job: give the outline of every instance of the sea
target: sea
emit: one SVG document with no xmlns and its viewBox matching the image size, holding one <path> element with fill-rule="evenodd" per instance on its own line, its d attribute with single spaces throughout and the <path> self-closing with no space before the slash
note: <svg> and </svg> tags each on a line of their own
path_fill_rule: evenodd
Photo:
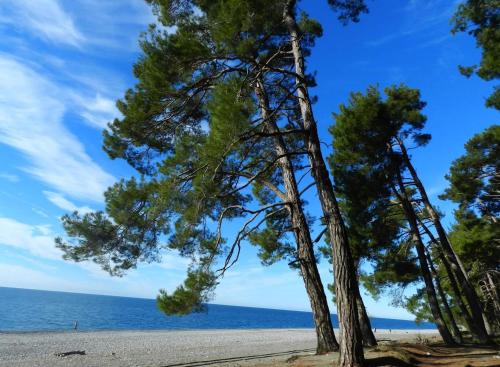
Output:
<svg viewBox="0 0 500 367">
<path fill-rule="evenodd" d="M 158 310 L 155 299 L 123 297 L 61 292 L 0 287 L 0 332 L 57 331 L 72 330 L 77 322 L 78 330 L 171 330 L 194 329 L 243 329 L 266 328 L 314 328 L 311 312 L 307 312 L 210 304 L 206 304 L 206 311 L 181 317 L 167 316 Z M 436 329 L 433 323 L 416 323 L 412 321 L 371 317 L 372 327 L 380 329 Z M 337 315 L 332 315 L 334 326 L 338 326 Z"/>
</svg>

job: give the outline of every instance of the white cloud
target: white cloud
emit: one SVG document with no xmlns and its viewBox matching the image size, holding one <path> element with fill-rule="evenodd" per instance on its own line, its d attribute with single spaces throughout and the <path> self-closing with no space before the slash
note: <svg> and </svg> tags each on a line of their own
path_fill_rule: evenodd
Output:
<svg viewBox="0 0 500 367">
<path fill-rule="evenodd" d="M 252 267 L 239 270 L 235 269 L 230 269 L 220 281 L 219 285 L 215 291 L 216 295 L 214 303 L 233 305 L 245 305 L 255 307 L 269 307 L 271 304 L 273 308 L 303 310 L 310 311 L 310 304 L 302 280 L 296 271 L 290 270 L 287 266 L 282 264 L 267 268 L 259 265 Z M 288 300 L 293 299 L 292 303 Z"/>
<path fill-rule="evenodd" d="M 180 278 L 173 274 L 168 280 L 148 277 L 146 272 L 140 275 L 136 272 L 130 272 L 124 278 L 112 277 L 102 270 L 100 266 L 92 262 L 67 262 L 63 265 L 62 252 L 56 248 L 54 240 L 56 235 L 49 224 L 31 225 L 6 217 L 0 217 L 0 262 L 0 279 L 0 285 L 13 287 L 82 292 L 101 294 L 146 297 L 153 297 L 159 288 L 167 286 L 170 290 L 182 281 L 183 271 Z M 17 262 L 30 263 L 29 267 L 12 263 L 12 261 Z M 67 280 L 70 275 L 75 275 L 77 279 L 71 282 Z M 85 276 L 78 275 L 78 269 L 84 270 Z M 45 261 L 46 260 L 61 260 L 57 263 Z M 65 264 L 72 268 L 64 268 Z"/>
<path fill-rule="evenodd" d="M 20 181 L 19 177 L 17 175 L 6 173 L 0 173 L 0 179 L 4 179 L 13 183 L 16 183 Z"/>
<path fill-rule="evenodd" d="M 10 249 L 6 249 L 1 252 L 2 260 L 11 264 L 19 263 L 24 264 L 28 264 L 31 270 L 41 270 L 47 272 L 57 270 L 57 267 L 54 262 L 48 262 L 43 259 L 36 258 L 30 255 L 24 255 L 17 252 L 10 251 Z"/>
<path fill-rule="evenodd" d="M 103 270 L 101 266 L 93 262 L 89 261 L 85 261 L 83 262 L 79 262 L 74 264 L 83 269 L 88 273 L 90 277 L 101 280 L 106 282 L 109 281 L 114 281 L 123 279 L 124 278 L 115 277 L 111 277 L 109 273 L 104 270 Z"/>
<path fill-rule="evenodd" d="M 52 289 L 65 290 L 71 287 L 71 282 L 65 279 L 64 277 L 60 278 L 48 275 L 43 271 L 36 270 L 23 266 L 5 263 L 0 263 L 0 282 L 2 286 L 11 287 L 37 289 Z"/>
<path fill-rule="evenodd" d="M 153 23 L 155 19 L 150 8 L 144 0 L 74 0 L 71 5 L 83 32 L 92 46 L 96 46 L 105 51 L 114 50 L 119 50 L 123 52 L 136 52 L 138 49 L 138 37 L 141 32 L 146 30 L 148 24 Z M 92 14 L 92 17 L 84 16 L 87 14 Z"/>
<path fill-rule="evenodd" d="M 49 201 L 58 207 L 66 211 L 71 212 L 77 211 L 81 214 L 88 213 L 94 211 L 90 207 L 86 206 L 79 207 L 75 204 L 67 199 L 62 194 L 54 192 L 48 191 L 43 191 L 44 194 Z"/>
<path fill-rule="evenodd" d="M 12 247 L 25 250 L 36 256 L 49 259 L 61 259 L 62 255 L 61 251 L 55 247 L 54 236 L 48 225 L 30 225 L 22 223 L 10 218 L 0 217 L 0 245 Z"/>
<path fill-rule="evenodd" d="M 0 262 L 0 284 L 6 287 L 10 287 L 36 289 L 57 291 L 78 292 L 93 294 L 103 294 L 119 296 L 131 296 L 149 298 L 154 298 L 162 284 L 155 279 L 142 278 L 138 279 L 116 278 L 107 277 L 106 281 L 102 278 L 98 277 L 88 276 L 76 278 L 73 274 L 69 275 L 59 269 L 43 269 L 42 267 L 35 265 L 39 270 L 29 266 Z"/>
<path fill-rule="evenodd" d="M 101 201 L 103 192 L 115 179 L 102 169 L 89 157 L 80 141 L 65 128 L 62 121 L 65 110 L 61 97 L 64 92 L 31 69 L 12 59 L 0 55 L 0 142 L 10 146 L 22 152 L 29 160 L 30 166 L 23 169 L 58 191 L 76 198 Z"/>
<path fill-rule="evenodd" d="M 0 4 L 0 11 L 3 15 L 0 18 L 0 24 L 5 24 L 9 26 L 15 27 L 20 31 L 27 31 L 34 36 L 44 40 L 59 44 L 66 44 L 72 46 L 80 46 L 85 42 L 85 38 L 76 27 L 72 18 L 61 6 L 58 0 L 3 0 Z"/>
<path fill-rule="evenodd" d="M 49 215 L 42 210 L 34 207 L 33 206 L 32 211 L 40 216 L 44 217 L 45 218 L 49 218 Z"/>
<path fill-rule="evenodd" d="M 173 253 L 168 253 L 162 254 L 161 262 L 153 265 L 166 270 L 173 270 L 185 272 L 187 269 L 191 261 L 188 258 L 182 257 L 177 253 L 171 252 Z"/>
<path fill-rule="evenodd" d="M 101 94 L 97 94 L 94 98 L 87 98 L 75 95 L 73 98 L 81 110 L 80 114 L 90 126 L 98 129 L 102 129 L 106 128 L 108 122 L 119 116 L 119 112 L 115 105 L 115 101 L 111 99 L 103 97 Z"/>
<path fill-rule="evenodd" d="M 38 225 L 34 226 L 35 229 L 44 236 L 47 236 L 52 235 L 52 228 L 50 224 L 45 224 L 43 225 Z"/>
</svg>

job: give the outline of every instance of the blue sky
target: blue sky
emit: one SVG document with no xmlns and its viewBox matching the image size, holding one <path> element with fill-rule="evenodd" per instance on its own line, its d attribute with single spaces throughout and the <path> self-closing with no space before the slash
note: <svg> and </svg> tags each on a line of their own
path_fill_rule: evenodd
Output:
<svg viewBox="0 0 500 367">
<path fill-rule="evenodd" d="M 129 176 L 133 173 L 123 162 L 110 160 L 101 149 L 101 132 L 108 122 L 118 115 L 114 103 L 134 81 L 131 70 L 138 53 L 137 37 L 154 19 L 143 0 L 0 0 L 0 286 L 8 286 L 153 298 L 159 288 L 174 289 L 183 279 L 187 262 L 173 253 L 165 254 L 162 264 L 145 264 L 121 278 L 111 278 L 92 263 L 75 264 L 62 261 L 60 252 L 54 246 L 53 237 L 62 234 L 59 218 L 63 214 L 77 209 L 82 212 L 103 208 L 103 190 L 118 179 Z M 471 136 L 498 121 L 497 112 L 484 108 L 484 100 L 493 86 L 476 78 L 466 79 L 457 72 L 457 65 L 477 63 L 479 53 L 470 37 L 450 34 L 449 19 L 456 5 L 451 0 L 368 1 L 371 10 L 359 24 L 341 27 L 324 1 L 308 1 L 307 10 L 324 25 L 324 37 L 319 40 L 308 63 L 309 70 L 317 70 L 318 87 L 313 90 L 319 98 L 315 111 L 322 140 L 329 144 L 331 140 L 326 128 L 332 123 L 331 115 L 352 91 L 364 90 L 370 84 L 388 85 L 402 82 L 421 89 L 429 120 L 426 128 L 434 137 L 428 146 L 413 153 L 413 159 L 422 179 L 436 203 L 446 214 L 447 226 L 452 222 L 452 205 L 437 201 L 437 196 L 446 186 L 445 176 L 451 161 L 463 153 L 463 145 Z M 214 303 L 305 310 L 309 309 L 308 301 L 300 278 L 283 263 L 263 269 L 252 248 L 244 247 L 242 260 L 221 282 Z M 413 318 L 405 310 L 390 307 L 388 298 L 376 302 L 366 296 L 369 315 L 398 318 Z M 328 263 L 322 261 L 320 268 L 324 284 L 331 281 Z M 310 213 L 319 216 L 319 207 L 311 197 Z"/>
</svg>

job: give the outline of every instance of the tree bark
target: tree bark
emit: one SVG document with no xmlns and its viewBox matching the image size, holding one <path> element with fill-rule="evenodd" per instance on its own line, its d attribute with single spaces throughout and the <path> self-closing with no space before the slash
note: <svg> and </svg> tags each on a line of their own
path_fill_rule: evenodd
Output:
<svg viewBox="0 0 500 367">
<path fill-rule="evenodd" d="M 329 175 L 320 147 L 320 143 L 314 118 L 305 75 L 305 65 L 300 40 L 300 32 L 295 17 L 296 0 L 288 0 L 284 10 L 284 21 L 289 31 L 292 50 L 295 66 L 297 93 L 297 98 L 300 108 L 304 132 L 304 138 L 311 167 L 311 173 L 315 182 L 322 209 L 332 241 L 332 255 L 340 335 L 340 348 L 339 366 L 355 367 L 364 365 L 364 356 L 362 342 L 362 337 L 357 315 L 356 296 L 357 283 L 354 266 L 345 228 L 342 220 Z"/>
<path fill-rule="evenodd" d="M 276 154 L 281 157 L 279 163 L 282 170 L 284 189 L 290 203 L 288 207 L 297 246 L 298 258 L 302 276 L 310 302 L 314 320 L 317 339 L 317 354 L 323 354 L 338 350 L 339 346 L 335 337 L 333 326 L 325 292 L 317 267 L 313 243 L 310 235 L 310 231 L 303 208 L 293 166 L 289 158 L 287 149 L 283 138 L 279 133 L 279 129 L 274 119 L 269 116 L 269 101 L 263 83 L 257 79 L 255 90 L 259 103 L 264 124 L 269 133 L 273 133 L 274 143 Z"/>
<path fill-rule="evenodd" d="M 445 255 L 443 254 L 442 249 L 439 245 L 439 243 L 427 226 L 423 222 L 419 220 L 420 225 L 424 230 L 431 241 L 433 243 L 437 246 L 439 259 L 445 268 L 454 296 L 454 299 L 460 309 L 461 315 L 464 319 L 466 323 L 469 330 L 474 337 L 477 338 L 477 334 L 476 330 L 475 325 L 470 315 L 469 311 L 462 298 L 462 293 L 458 285 L 456 280 L 455 275 L 452 270 L 449 262 Z"/>
<path fill-rule="evenodd" d="M 335 337 L 333 326 L 327 300 L 316 264 L 316 260 L 311 247 L 305 244 L 299 244 L 298 248 L 300 267 L 306 290 L 309 298 L 314 319 L 317 338 L 317 343 L 316 354 L 324 354 L 339 350 L 339 345 Z M 304 239 L 301 230 L 299 236 L 299 243 Z M 305 237 L 309 237 L 307 234 Z"/>
<path fill-rule="evenodd" d="M 397 141 L 402 153 L 403 160 L 409 171 L 420 195 L 423 203 L 438 234 L 440 244 L 462 288 L 465 297 L 470 307 L 472 317 L 475 327 L 477 333 L 478 341 L 482 343 L 492 343 L 486 330 L 484 320 L 485 316 L 477 294 L 470 282 L 464 267 L 459 258 L 453 249 L 445 231 L 441 223 L 438 213 L 431 204 L 425 189 L 417 174 L 417 173 L 411 162 L 404 144 L 402 140 L 398 138 Z"/>
<path fill-rule="evenodd" d="M 357 305 L 358 317 L 360 325 L 363 341 L 364 346 L 368 346 L 372 347 L 378 345 L 372 329 L 371 323 L 369 318 L 362 298 L 358 287 L 357 298 Z"/>
<path fill-rule="evenodd" d="M 462 344 L 463 340 L 462 335 L 458 327 L 454 316 L 450 308 L 447 300 L 446 295 L 442 288 L 439 276 L 435 267 L 431 256 L 429 252 L 430 251 L 426 251 L 428 262 L 435 281 L 437 291 L 446 315 L 449 321 L 453 335 L 458 343 Z"/>
<path fill-rule="evenodd" d="M 421 238 L 417 220 L 417 216 L 414 211 L 413 207 L 407 195 L 401 176 L 400 172 L 397 172 L 397 183 L 399 188 L 399 192 L 394 186 L 393 191 L 400 201 L 409 225 L 412 236 L 412 239 L 416 249 L 422 275 L 429 304 L 434 321 L 443 340 L 447 344 L 452 345 L 456 344 L 442 316 L 440 309 L 431 275 L 425 253 L 425 247 Z"/>
<path fill-rule="evenodd" d="M 493 312 L 496 313 L 497 317 L 500 317 L 500 299 L 497 287 L 499 286 L 496 284 L 490 271 L 486 272 L 487 283 L 489 284 L 489 288 L 491 291 L 491 295 L 493 308 Z M 497 321 L 494 323 L 499 324 L 498 320 L 494 320 Z"/>
</svg>

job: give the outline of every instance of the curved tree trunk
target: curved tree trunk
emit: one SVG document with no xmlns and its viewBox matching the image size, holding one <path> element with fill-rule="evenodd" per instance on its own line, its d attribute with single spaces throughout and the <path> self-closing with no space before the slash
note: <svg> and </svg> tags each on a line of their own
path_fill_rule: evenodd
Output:
<svg viewBox="0 0 500 367">
<path fill-rule="evenodd" d="M 425 257 L 425 248 L 418 233 L 413 233 L 412 237 L 415 244 L 422 274 L 425 283 L 425 287 L 429 304 L 435 323 L 444 342 L 449 345 L 454 345 L 455 342 L 446 324 L 439 308 L 439 304 L 432 280 L 432 277 L 429 270 L 427 261 Z"/>
<path fill-rule="evenodd" d="M 462 287 L 463 293 L 470 307 L 472 317 L 479 342 L 484 343 L 492 343 L 489 337 L 484 323 L 485 315 L 476 292 L 469 280 L 466 272 L 459 258 L 454 251 L 442 225 L 438 214 L 431 204 L 425 189 L 418 176 L 417 173 L 410 160 L 405 146 L 401 139 L 396 139 L 401 150 L 402 156 L 405 163 L 420 194 L 423 203 L 436 229 L 442 249 L 449 261 L 453 271 L 457 278 L 459 283 Z"/>
<path fill-rule="evenodd" d="M 357 315 L 356 296 L 357 283 L 355 275 L 355 270 L 346 232 L 334 193 L 332 183 L 322 155 L 320 143 L 314 118 L 305 75 L 305 65 L 300 40 L 300 32 L 295 17 L 296 0 L 288 0 L 284 10 L 284 21 L 289 31 L 292 50 L 295 66 L 297 93 L 297 98 L 300 109 L 304 131 L 304 138 L 311 168 L 311 173 L 315 182 L 323 213 L 328 228 L 332 243 L 332 254 L 335 282 L 335 288 L 340 335 L 339 334 L 340 348 L 339 366 L 355 367 L 364 365 L 364 356 L 362 342 L 362 337 Z"/>
<path fill-rule="evenodd" d="M 317 354 L 323 354 L 338 350 L 339 346 L 336 340 L 330 313 L 323 285 L 317 267 L 313 244 L 309 228 L 303 208 L 293 166 L 287 154 L 288 150 L 282 137 L 279 133 L 279 129 L 273 117 L 269 116 L 269 101 L 263 83 L 258 79 L 255 86 L 255 90 L 260 106 L 262 118 L 267 131 L 274 134 L 274 143 L 276 154 L 281 157 L 279 163 L 282 171 L 285 194 L 290 205 L 288 206 L 297 246 L 298 259 L 302 276 L 310 302 L 314 320 L 317 338 Z"/>
<path fill-rule="evenodd" d="M 437 292 L 441 301 L 443 307 L 446 315 L 450 323 L 452 332 L 457 342 L 461 344 L 463 343 L 462 335 L 458 327 L 454 316 L 450 308 L 447 300 L 446 295 L 442 288 L 439 276 L 435 267 L 430 253 L 426 250 L 427 259 L 430 267 L 431 272 L 434 277 Z"/>
<path fill-rule="evenodd" d="M 477 336 L 475 325 L 465 304 L 463 301 L 461 291 L 458 286 L 455 276 L 450 266 L 448 259 L 444 255 L 438 241 L 437 240 L 427 226 L 419 219 L 419 225 L 423 228 L 425 232 L 432 242 L 437 246 L 439 259 L 443 265 L 448 276 L 449 282 L 455 297 L 453 298 L 457 304 L 460 310 L 461 315 L 464 319 L 468 329 L 474 337 L 478 337 Z"/>
<path fill-rule="evenodd" d="M 412 239 L 416 249 L 421 271 L 430 308 L 434 321 L 443 340 L 447 344 L 452 345 L 456 344 L 444 320 L 440 310 L 438 301 L 425 253 L 425 247 L 421 238 L 417 220 L 417 216 L 414 211 L 413 207 L 407 195 L 401 176 L 400 172 L 396 172 L 399 191 L 393 186 L 393 191 L 401 203 L 411 231 Z"/>
<path fill-rule="evenodd" d="M 363 345 L 368 346 L 376 346 L 377 342 L 374 333 L 373 334 L 371 323 L 369 318 L 362 298 L 358 287 L 357 298 L 357 305 L 358 317 L 363 340 Z"/>
</svg>

